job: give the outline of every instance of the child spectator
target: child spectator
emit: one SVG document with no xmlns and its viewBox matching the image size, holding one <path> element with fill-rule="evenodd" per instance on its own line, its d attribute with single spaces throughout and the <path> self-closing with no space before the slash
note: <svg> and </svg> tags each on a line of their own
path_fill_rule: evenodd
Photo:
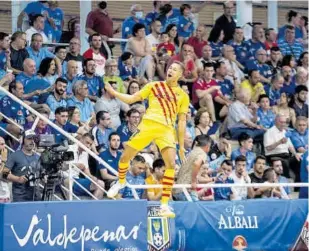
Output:
<svg viewBox="0 0 309 251">
<path fill-rule="evenodd" d="M 216 178 L 213 178 L 209 177 L 208 172 L 209 174 L 209 165 L 210 164 L 206 163 L 201 167 L 201 170 L 198 176 L 198 183 L 201 184 L 206 184 L 213 183 L 215 179 Z M 214 193 L 212 188 L 197 188 L 197 192 L 199 200 L 206 201 L 210 201 L 214 200 Z"/>
<path fill-rule="evenodd" d="M 119 65 L 120 77 L 121 77 L 123 81 L 127 81 L 131 80 L 137 76 L 137 71 L 136 67 L 133 66 L 133 54 L 129 52 L 125 52 L 121 55 Z"/>
<path fill-rule="evenodd" d="M 170 56 L 174 55 L 175 50 L 175 46 L 171 43 L 170 42 L 170 37 L 168 33 L 167 32 L 163 32 L 162 34 L 161 32 L 161 41 L 162 41 L 158 46 L 157 51 L 160 51 L 161 48 L 165 49 L 168 55 Z"/>
</svg>

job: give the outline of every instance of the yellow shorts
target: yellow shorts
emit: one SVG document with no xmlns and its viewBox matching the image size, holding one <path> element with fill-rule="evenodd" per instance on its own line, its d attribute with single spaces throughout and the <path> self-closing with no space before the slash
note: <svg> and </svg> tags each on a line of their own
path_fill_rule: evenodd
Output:
<svg viewBox="0 0 309 251">
<path fill-rule="evenodd" d="M 136 150 L 140 151 L 147 147 L 150 143 L 154 141 L 161 151 L 165 148 L 169 147 L 172 148 L 176 148 L 175 129 L 164 125 L 154 121 L 148 120 L 144 120 L 139 124 L 137 132 L 132 135 L 127 143 L 131 147 Z"/>
</svg>

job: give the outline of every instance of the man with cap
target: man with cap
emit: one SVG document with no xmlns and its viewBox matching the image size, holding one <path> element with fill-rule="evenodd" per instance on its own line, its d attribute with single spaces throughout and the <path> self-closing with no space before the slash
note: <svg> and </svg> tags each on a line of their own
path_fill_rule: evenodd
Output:
<svg viewBox="0 0 309 251">
<path fill-rule="evenodd" d="M 38 194 L 34 185 L 35 179 L 33 178 L 37 177 L 40 169 L 39 159 L 39 155 L 35 151 L 35 143 L 34 139 L 36 134 L 30 130 L 26 130 L 23 134 L 22 144 L 21 149 L 9 155 L 8 159 L 5 166 L 7 168 L 11 171 L 6 175 L 7 180 L 12 182 L 13 184 L 12 188 L 13 202 L 17 202 L 38 200 L 39 198 Z"/>
</svg>

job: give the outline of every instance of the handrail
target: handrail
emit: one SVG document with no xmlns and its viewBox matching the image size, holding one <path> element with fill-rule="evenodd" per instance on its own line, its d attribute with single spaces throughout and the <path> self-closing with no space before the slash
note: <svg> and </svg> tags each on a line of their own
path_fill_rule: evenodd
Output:
<svg viewBox="0 0 309 251">
<path fill-rule="evenodd" d="M 22 130 L 23 130 L 23 127 L 21 126 L 13 120 L 12 119 L 8 117 L 4 114 L 1 112 L 0 113 L 1 117 L 2 116 L 7 120 L 15 125 Z"/>
<path fill-rule="evenodd" d="M 228 184 L 197 184 L 196 187 L 199 188 L 213 188 L 232 187 L 236 188 L 243 187 L 309 187 L 309 183 L 250 183 L 240 184 L 234 183 L 230 183 Z M 128 183 L 128 187 L 138 189 L 159 188 L 163 188 L 163 185 L 156 184 L 152 185 L 129 185 Z M 174 184 L 172 189 L 179 188 L 191 188 L 191 184 Z"/>
<path fill-rule="evenodd" d="M 101 164 L 103 164 L 109 171 L 115 175 L 118 175 L 118 172 L 114 169 L 107 163 L 94 153 L 78 140 L 48 119 L 39 113 L 31 107 L 9 92 L 1 86 L 0 87 L 0 91 L 4 92 L 7 95 L 12 99 L 24 107 L 28 110 L 33 114 L 41 119 L 49 125 L 54 128 L 63 135 L 79 146 L 82 149 L 86 152 Z M 2 129 L 1 126 L 0 129 Z"/>
</svg>

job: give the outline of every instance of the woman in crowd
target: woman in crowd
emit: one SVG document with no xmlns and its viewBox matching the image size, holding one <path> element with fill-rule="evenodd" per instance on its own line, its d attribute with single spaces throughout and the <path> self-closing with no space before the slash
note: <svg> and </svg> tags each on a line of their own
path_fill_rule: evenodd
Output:
<svg viewBox="0 0 309 251">
<path fill-rule="evenodd" d="M 308 69 L 308 52 L 306 51 L 304 52 L 300 55 L 300 57 L 298 62 L 298 66 L 300 66 L 306 69 L 307 71 Z"/>
<path fill-rule="evenodd" d="M 195 126 L 195 134 L 196 136 L 201 135 L 207 135 L 212 137 L 213 139 L 215 136 L 219 131 L 219 123 L 217 122 L 213 123 L 210 118 L 210 115 L 206 108 L 202 108 L 200 109 L 199 109 L 196 115 L 194 120 Z"/>
<path fill-rule="evenodd" d="M 281 67 L 288 66 L 290 66 L 291 67 L 293 76 L 295 76 L 296 72 L 296 70 L 297 64 L 295 59 L 294 56 L 290 55 L 286 55 L 282 58 Z"/>
<path fill-rule="evenodd" d="M 55 82 L 58 77 L 59 77 L 57 73 L 56 75 L 56 69 L 57 71 L 55 60 L 51 58 L 44 58 L 41 63 L 38 71 L 38 75 L 44 80 L 50 84 L 51 87 Z"/>
<path fill-rule="evenodd" d="M 174 44 L 175 50 L 176 55 L 179 51 L 180 46 L 179 42 L 177 29 L 177 25 L 173 24 L 169 24 L 166 28 L 165 32 L 168 33 L 168 34 L 170 38 L 170 43 Z"/>
<path fill-rule="evenodd" d="M 293 109 L 288 106 L 290 99 L 287 93 L 281 93 L 281 95 L 278 104 L 275 106 L 273 106 L 273 112 L 276 114 L 281 114 L 285 116 L 290 122 L 293 128 L 294 127 L 295 129 L 296 119 L 296 115 L 294 109 Z"/>
</svg>

